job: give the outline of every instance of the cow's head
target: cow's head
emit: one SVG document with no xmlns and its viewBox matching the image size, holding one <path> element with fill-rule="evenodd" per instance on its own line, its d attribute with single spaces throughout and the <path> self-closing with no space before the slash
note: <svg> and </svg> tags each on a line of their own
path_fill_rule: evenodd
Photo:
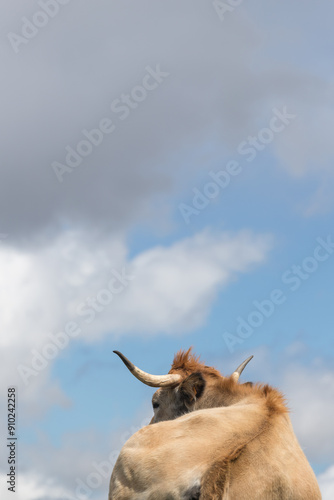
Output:
<svg viewBox="0 0 334 500">
<path fill-rule="evenodd" d="M 132 363 L 120 352 L 114 351 L 122 360 L 133 375 L 146 385 L 159 388 L 154 394 L 152 400 L 154 415 L 150 423 L 155 423 L 166 420 L 171 420 L 191 411 L 206 408 L 229 406 L 241 398 L 244 392 L 238 382 L 240 376 L 244 368 L 253 357 L 252 355 L 247 359 L 228 377 L 224 377 L 216 369 L 206 366 L 189 351 L 181 351 L 175 356 L 171 369 L 167 375 L 152 375 L 141 370 Z M 251 383 L 241 384 L 248 387 Z"/>
</svg>

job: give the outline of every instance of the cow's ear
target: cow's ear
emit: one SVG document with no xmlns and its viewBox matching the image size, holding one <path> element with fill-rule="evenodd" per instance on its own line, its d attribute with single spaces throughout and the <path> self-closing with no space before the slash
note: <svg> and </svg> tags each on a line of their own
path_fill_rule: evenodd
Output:
<svg viewBox="0 0 334 500">
<path fill-rule="evenodd" d="M 181 384 L 179 388 L 179 392 L 182 400 L 188 408 L 192 406 L 195 402 L 202 394 L 206 383 L 205 380 L 200 372 L 196 373 L 193 373 L 186 378 Z"/>
</svg>

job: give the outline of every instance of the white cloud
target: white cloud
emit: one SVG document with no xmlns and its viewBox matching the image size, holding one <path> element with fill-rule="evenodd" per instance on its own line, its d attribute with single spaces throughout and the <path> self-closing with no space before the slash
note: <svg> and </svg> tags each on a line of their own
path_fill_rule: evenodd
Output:
<svg viewBox="0 0 334 500">
<path fill-rule="evenodd" d="M 48 332 L 56 333 L 70 318 L 89 326 L 88 315 L 82 314 L 89 306 L 86 298 L 95 297 L 100 307 L 106 298 L 99 294 L 113 277 L 112 271 L 125 272 L 125 276 L 134 276 L 122 293 L 115 294 L 110 304 L 105 306 L 103 313 L 97 312 L 92 326 L 84 330 L 83 335 L 93 341 L 96 335 L 107 332 L 144 331 L 170 331 L 175 328 L 181 331 L 197 326 L 203 319 L 219 287 L 225 286 L 240 273 L 248 271 L 253 265 L 263 262 L 271 245 L 271 237 L 244 231 L 235 234 L 204 232 L 177 242 L 168 247 L 155 247 L 143 252 L 132 259 L 127 259 L 127 251 L 122 238 L 96 241 L 93 247 L 88 234 L 69 231 L 47 245 L 36 248 L 21 250 L 5 247 L 0 248 L 0 269 L 1 277 L 0 300 L 7 305 L 1 319 L 1 329 L 4 333 L 1 337 L 2 347 L 15 346 L 25 347 L 36 346 L 45 341 Z M 78 307 L 84 303 L 88 304 L 79 315 Z"/>
<path fill-rule="evenodd" d="M 45 477 L 39 476 L 35 473 L 27 473 L 19 475 L 17 482 L 15 494 L 4 489 L 2 493 L 1 498 L 5 500 L 10 500 L 15 496 L 16 500 L 77 500 L 77 499 L 70 490 L 62 486 L 52 479 L 49 479 Z M 2 484 L 6 481 L 2 475 L 0 476 Z"/>
<path fill-rule="evenodd" d="M 6 246 L 0 247 L 0 299 L 2 304 L 6 304 L 5 313 L 0 319 L 1 341 L 4 360 L 0 369 L 4 392 L 6 383 L 19 386 L 21 410 L 27 420 L 43 413 L 52 405 L 68 406 L 70 402 L 56 381 L 50 382 L 49 373 L 53 359 L 40 362 L 45 365 L 39 371 L 32 363 L 37 353 L 46 359 L 45 350 L 50 344 L 57 356 L 61 349 L 54 346 L 49 334 L 56 335 L 64 330 L 69 321 L 76 321 L 81 330 L 78 338 L 93 342 L 105 335 L 120 335 L 128 332 L 137 334 L 182 333 L 202 324 L 218 291 L 241 273 L 246 272 L 254 265 L 263 262 L 271 245 L 271 237 L 245 232 L 233 234 L 204 232 L 175 243 L 168 247 L 156 247 L 148 250 L 131 259 L 127 258 L 127 251 L 122 237 L 92 241 L 92 235 L 69 231 L 54 241 L 50 241 L 47 245 L 26 249 L 16 249 Z M 119 293 L 112 293 L 107 288 L 115 272 L 123 273 L 122 269 L 136 277 Z M 27 376 L 28 386 L 23 386 L 17 370 L 18 365 L 34 369 L 36 374 Z M 98 312 L 88 305 L 89 297 L 94 299 Z M 118 281 L 117 292 L 122 289 Z"/>
<path fill-rule="evenodd" d="M 29 378 L 35 383 L 24 386 L 17 370 L 19 364 L 30 367 L 33 356 L 32 349 L 40 350 L 45 343 L 50 341 L 48 334 L 63 331 L 65 323 L 71 318 L 71 304 L 83 296 L 87 296 L 98 280 L 102 279 L 105 269 L 123 262 L 125 249 L 123 244 L 118 240 L 111 240 L 105 246 L 96 244 L 93 248 L 88 237 L 84 239 L 77 233 L 69 231 L 58 238 L 46 244 L 27 248 L 15 248 L 5 245 L 0 246 L 0 300 L 4 310 L 0 320 L 1 337 L 0 344 L 5 359 L 0 368 L 1 386 L 4 392 L 8 384 L 18 386 L 20 403 L 25 420 L 43 415 L 50 405 L 68 406 L 70 402 L 55 381 L 49 382 L 49 372 L 51 363 L 48 362 L 43 370 L 39 372 L 37 377 Z"/>
<path fill-rule="evenodd" d="M 318 476 L 318 479 L 322 495 L 323 500 L 333 500 L 334 496 L 334 465 L 330 467 L 323 473 Z"/>
<path fill-rule="evenodd" d="M 263 262 L 271 245 L 271 238 L 267 236 L 256 236 L 250 232 L 242 232 L 235 234 L 203 232 L 183 240 L 167 248 L 157 247 L 149 250 L 136 257 L 131 263 L 131 270 L 136 277 L 119 304 L 119 316 L 111 315 L 110 320 L 110 328 L 129 330 L 137 330 L 153 333 L 160 331 L 177 332 L 190 330 L 202 324 L 215 297 L 218 290 L 225 286 L 239 274 L 247 271 L 254 265 Z"/>
<path fill-rule="evenodd" d="M 298 365 L 286 367 L 283 385 L 285 392 L 288 397 L 292 411 L 291 417 L 297 435 L 309 460 L 321 462 L 330 461 L 334 460 L 334 452 L 333 448 L 334 436 L 334 372 L 328 369 L 324 366 L 318 366 L 314 363 L 307 368 Z"/>
</svg>

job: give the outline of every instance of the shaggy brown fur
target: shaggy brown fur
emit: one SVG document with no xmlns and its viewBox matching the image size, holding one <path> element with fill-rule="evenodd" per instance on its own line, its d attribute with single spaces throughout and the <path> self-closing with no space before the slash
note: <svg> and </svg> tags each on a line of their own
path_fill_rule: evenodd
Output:
<svg viewBox="0 0 334 500">
<path fill-rule="evenodd" d="M 200 361 L 200 357 L 196 357 L 192 352 L 192 346 L 186 351 L 182 350 L 178 351 L 174 358 L 171 368 L 169 373 L 176 373 L 183 372 L 182 375 L 187 376 L 195 372 L 200 372 L 205 374 L 214 376 L 221 377 L 220 372 L 214 368 L 206 366 L 203 362 Z"/>
<path fill-rule="evenodd" d="M 236 382 L 230 377 L 223 377 L 219 371 L 212 367 L 208 367 L 204 363 L 200 361 L 200 357 L 196 357 L 192 352 L 192 346 L 186 351 L 180 350 L 175 356 L 169 373 L 181 373 L 185 378 L 193 373 L 198 372 L 211 378 L 216 379 L 215 388 L 216 388 L 215 395 L 217 405 L 213 406 L 219 406 L 219 397 L 217 400 L 217 391 L 224 395 L 224 406 L 250 395 L 257 395 L 262 398 L 265 398 L 269 416 L 276 414 L 281 414 L 288 413 L 285 397 L 281 392 L 267 384 L 240 384 Z"/>
</svg>

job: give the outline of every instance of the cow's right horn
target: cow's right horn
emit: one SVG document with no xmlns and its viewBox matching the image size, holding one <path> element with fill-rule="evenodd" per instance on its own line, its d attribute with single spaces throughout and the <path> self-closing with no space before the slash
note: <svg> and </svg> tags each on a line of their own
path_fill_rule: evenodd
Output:
<svg viewBox="0 0 334 500">
<path fill-rule="evenodd" d="M 237 382 L 239 379 L 243 371 L 246 366 L 251 360 L 254 356 L 253 355 L 248 358 L 240 365 L 239 366 L 233 373 L 231 377 Z"/>
<path fill-rule="evenodd" d="M 176 385 L 180 383 L 182 379 L 181 375 L 177 374 L 158 375 L 154 375 L 147 373 L 143 371 L 137 367 L 124 356 L 121 352 L 117 351 L 112 351 L 119 356 L 125 365 L 134 376 L 139 380 L 145 384 L 152 387 L 168 387 Z"/>
</svg>

